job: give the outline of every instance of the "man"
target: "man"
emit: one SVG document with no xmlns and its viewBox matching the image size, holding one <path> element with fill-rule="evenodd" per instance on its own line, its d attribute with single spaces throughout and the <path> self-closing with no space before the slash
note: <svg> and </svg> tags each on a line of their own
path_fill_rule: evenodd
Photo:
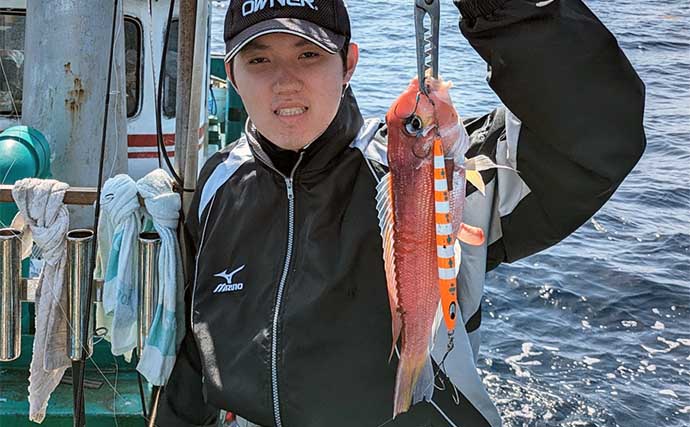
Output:
<svg viewBox="0 0 690 427">
<path fill-rule="evenodd" d="M 465 247 L 459 279 L 461 311 L 465 327 L 455 328 L 455 346 L 438 373 L 433 401 L 417 403 L 410 411 L 391 420 L 397 357 L 389 361 L 391 326 L 375 200 L 375 185 L 386 171 L 386 127 L 378 121 L 364 121 L 348 83 L 357 65 L 358 47 L 350 41 L 350 23 L 343 0 L 290 1 L 286 3 L 231 1 L 226 19 L 227 70 L 250 115 L 245 136 L 212 158 L 203 169 L 187 223 L 197 257 L 189 283 L 189 328 L 159 407 L 158 426 L 210 425 L 220 409 L 228 410 L 257 425 L 300 427 L 333 426 L 498 426 L 501 421 L 474 368 L 479 346 L 480 307 L 485 273 L 503 262 L 512 262 L 553 245 L 574 231 L 605 203 L 640 157 L 646 143 L 642 125 L 645 88 L 610 34 L 580 0 L 455 0 L 462 16 L 460 30 L 489 65 L 489 82 L 506 106 L 464 123 L 473 144 L 468 157 L 482 153 L 521 172 L 485 171 L 486 197 L 469 185 L 465 222 L 483 228 L 488 239 L 482 247 Z M 432 356 L 437 363 L 444 356 L 446 333 L 440 330 Z"/>
</svg>

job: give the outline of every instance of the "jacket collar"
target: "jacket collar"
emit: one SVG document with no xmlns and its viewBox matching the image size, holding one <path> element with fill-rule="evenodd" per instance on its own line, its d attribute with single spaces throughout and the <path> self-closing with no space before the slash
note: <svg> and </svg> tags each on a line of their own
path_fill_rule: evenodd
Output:
<svg viewBox="0 0 690 427">
<path fill-rule="evenodd" d="M 271 168 L 287 176 L 299 157 L 303 152 L 303 158 L 299 166 L 299 174 L 315 173 L 326 169 L 349 145 L 357 135 L 364 122 L 355 97 L 349 84 L 343 95 L 338 112 L 328 128 L 313 142 L 298 152 L 281 149 L 260 134 L 249 118 L 245 131 L 251 149 L 256 158 Z"/>
</svg>

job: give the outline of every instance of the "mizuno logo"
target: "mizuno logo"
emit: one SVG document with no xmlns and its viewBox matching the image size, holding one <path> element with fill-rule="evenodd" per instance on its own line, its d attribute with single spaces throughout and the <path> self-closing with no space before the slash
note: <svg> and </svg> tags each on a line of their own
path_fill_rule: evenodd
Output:
<svg viewBox="0 0 690 427">
<path fill-rule="evenodd" d="M 256 12 L 263 10 L 268 7 L 270 8 L 274 8 L 278 5 L 284 7 L 288 6 L 295 7 L 308 7 L 314 10 L 319 10 L 314 4 L 314 0 L 245 0 L 242 5 L 242 15 L 247 16 Z"/>
<path fill-rule="evenodd" d="M 224 279 L 225 283 L 218 284 L 212 293 L 219 293 L 241 291 L 243 288 L 244 283 L 233 283 L 233 276 L 240 271 L 246 267 L 244 265 L 228 273 L 229 268 L 220 273 L 214 275 L 214 277 L 218 277 Z"/>
</svg>

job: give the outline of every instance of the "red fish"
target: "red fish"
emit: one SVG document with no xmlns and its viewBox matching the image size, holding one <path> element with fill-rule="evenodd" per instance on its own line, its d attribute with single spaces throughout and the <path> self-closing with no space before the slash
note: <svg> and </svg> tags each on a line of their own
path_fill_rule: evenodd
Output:
<svg viewBox="0 0 690 427">
<path fill-rule="evenodd" d="M 402 338 L 394 395 L 394 417 L 421 400 L 430 400 L 434 388 L 430 354 L 433 338 L 442 314 L 449 333 L 453 331 L 459 313 L 456 278 L 460 262 L 460 247 L 457 239 L 475 246 L 484 242 L 483 230 L 462 224 L 462 214 L 465 197 L 466 178 L 483 189 L 478 171 L 475 158 L 471 163 L 465 159 L 469 138 L 459 119 L 448 92 L 451 84 L 427 77 L 428 95 L 420 91 L 416 77 L 404 92 L 393 104 L 387 114 L 389 172 L 378 185 L 377 205 L 384 248 L 384 260 L 392 319 L 393 341 L 393 352 L 398 339 Z"/>
</svg>

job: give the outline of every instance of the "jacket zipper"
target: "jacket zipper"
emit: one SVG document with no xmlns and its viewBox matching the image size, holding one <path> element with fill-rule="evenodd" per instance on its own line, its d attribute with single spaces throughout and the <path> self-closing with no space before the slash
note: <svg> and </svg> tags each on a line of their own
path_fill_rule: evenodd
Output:
<svg viewBox="0 0 690 427">
<path fill-rule="evenodd" d="M 303 158 L 305 152 L 301 152 L 298 160 L 293 168 L 289 177 L 282 176 L 285 180 L 288 202 L 288 227 L 287 248 L 284 265 L 275 300 L 272 328 L 271 355 L 271 373 L 274 415 L 276 427 L 282 427 L 282 421 L 281 417 L 278 384 L 277 355 L 278 333 L 278 325 L 281 306 L 285 287 L 290 267 L 293 249 L 294 239 L 294 188 L 293 188 L 295 172 Z"/>
</svg>

